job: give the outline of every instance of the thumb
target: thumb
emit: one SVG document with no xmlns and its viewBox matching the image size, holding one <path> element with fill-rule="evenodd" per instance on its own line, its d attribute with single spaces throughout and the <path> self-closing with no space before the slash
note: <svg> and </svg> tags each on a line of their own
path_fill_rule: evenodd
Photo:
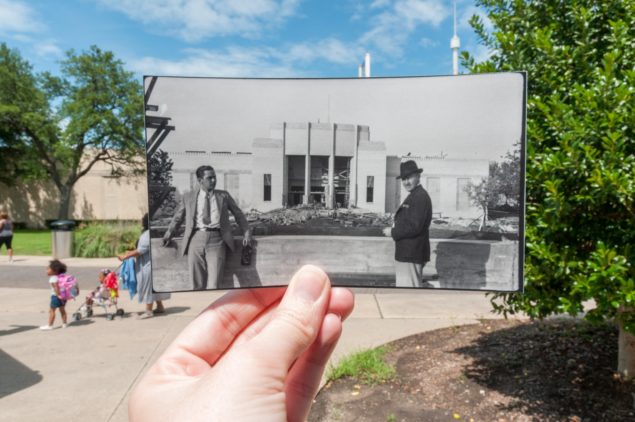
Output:
<svg viewBox="0 0 635 422">
<path fill-rule="evenodd" d="M 314 266 L 304 266 L 295 274 L 290 283 L 283 298 L 270 321 L 252 341 L 251 350 L 257 351 L 258 355 L 271 358 L 267 365 L 277 376 L 286 376 L 289 369 L 295 361 L 311 344 L 315 339 L 319 331 L 329 302 L 330 292 L 330 282 L 325 272 Z"/>
</svg>

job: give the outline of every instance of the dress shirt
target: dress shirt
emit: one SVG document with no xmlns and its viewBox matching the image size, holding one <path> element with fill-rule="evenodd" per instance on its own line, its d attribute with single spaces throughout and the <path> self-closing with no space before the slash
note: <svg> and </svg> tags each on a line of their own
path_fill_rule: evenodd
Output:
<svg viewBox="0 0 635 422">
<path fill-rule="evenodd" d="M 220 216 L 216 199 L 214 195 L 214 191 L 207 192 L 200 189 L 197 197 L 196 220 L 196 229 L 211 228 L 220 228 Z M 210 219 L 211 223 L 207 225 L 203 223 L 203 213 L 206 197 L 209 192 L 210 198 Z"/>
</svg>

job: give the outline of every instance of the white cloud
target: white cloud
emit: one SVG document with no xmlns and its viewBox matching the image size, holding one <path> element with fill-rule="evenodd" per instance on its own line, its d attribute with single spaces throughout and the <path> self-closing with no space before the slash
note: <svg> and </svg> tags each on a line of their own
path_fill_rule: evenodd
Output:
<svg viewBox="0 0 635 422">
<path fill-rule="evenodd" d="M 232 48 L 221 51 L 212 51 L 196 49 L 189 49 L 185 51 L 186 56 L 183 60 L 173 61 L 150 57 L 146 57 L 136 60 L 128 61 L 131 68 L 137 72 L 149 75 L 196 76 L 241 77 L 285 77 L 294 76 L 292 69 L 280 64 L 272 64 L 267 53 L 263 51 Z"/>
<path fill-rule="evenodd" d="M 480 17 L 484 24 L 485 29 L 489 32 L 494 28 L 490 20 L 486 14 L 483 10 L 475 6 L 469 6 L 458 13 L 459 15 L 457 24 L 459 29 L 468 31 L 473 32 L 473 30 L 469 23 L 469 21 L 473 15 L 477 15 Z"/>
<path fill-rule="evenodd" d="M 370 8 L 372 9 L 383 8 L 391 4 L 391 0 L 375 0 L 371 3 Z"/>
<path fill-rule="evenodd" d="M 124 13 L 132 19 L 142 22 L 157 31 L 166 31 L 184 40 L 192 42 L 216 36 L 238 35 L 247 37 L 257 35 L 265 28 L 282 22 L 287 18 L 295 14 L 299 0 L 147 0 L 143 1 L 133 0 L 96 0 L 110 8 Z"/>
<path fill-rule="evenodd" d="M 33 47 L 37 55 L 42 56 L 46 56 L 61 57 L 63 56 L 63 52 L 61 48 L 57 46 L 57 44 L 53 41 L 45 41 L 43 42 L 33 43 Z"/>
<path fill-rule="evenodd" d="M 429 25 L 437 28 L 450 13 L 441 0 L 398 0 L 389 7 L 371 19 L 372 28 L 360 37 L 360 43 L 367 45 L 373 45 L 382 52 L 395 57 L 403 55 L 403 49 L 409 38 L 419 25 Z M 380 2 L 379 6 L 386 6 L 386 2 Z"/>
<path fill-rule="evenodd" d="M 398 17 L 407 23 L 409 27 L 418 24 L 418 23 L 429 24 L 436 27 L 443 21 L 448 14 L 448 12 L 441 1 L 437 0 L 405 0 L 396 2 L 394 9 Z"/>
<path fill-rule="evenodd" d="M 17 32 L 21 33 L 36 32 L 42 30 L 43 24 L 38 21 L 34 12 L 25 2 L 13 0 L 0 0 L 0 32 L 4 33 Z"/>
<path fill-rule="evenodd" d="M 277 52 L 276 56 L 282 61 L 290 63 L 310 63 L 316 61 L 325 61 L 337 64 L 347 64 L 354 65 L 358 62 L 359 56 L 363 54 L 363 50 L 357 45 L 352 43 L 348 44 L 334 38 L 327 38 L 313 43 L 307 42 L 289 45 L 285 48 L 287 52 L 281 51 Z"/>
<path fill-rule="evenodd" d="M 349 65 L 354 68 L 363 52 L 357 45 L 345 43 L 335 38 L 328 38 L 311 43 L 307 42 L 283 45 L 279 48 L 265 47 L 261 48 L 231 47 L 216 50 L 198 49 L 188 49 L 184 51 L 186 57 L 181 60 L 168 60 L 152 57 L 146 57 L 128 62 L 132 69 L 140 73 L 151 75 L 207 76 L 228 77 L 298 77 L 306 75 L 315 76 L 315 72 L 310 71 L 311 64 L 322 61 L 338 64 Z"/>
<path fill-rule="evenodd" d="M 425 48 L 434 47 L 435 47 L 439 45 L 439 42 L 430 38 L 424 37 L 420 39 L 419 44 L 420 45 Z"/>
</svg>

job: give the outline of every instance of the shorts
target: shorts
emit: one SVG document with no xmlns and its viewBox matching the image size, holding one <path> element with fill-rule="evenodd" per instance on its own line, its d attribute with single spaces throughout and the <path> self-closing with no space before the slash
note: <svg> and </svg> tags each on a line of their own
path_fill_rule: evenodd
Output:
<svg viewBox="0 0 635 422">
<path fill-rule="evenodd" d="M 53 295 L 51 295 L 50 308 L 53 309 L 64 307 L 66 303 L 66 301 L 58 298 L 57 296 Z"/>
<path fill-rule="evenodd" d="M 8 249 L 12 249 L 12 241 L 13 235 L 9 235 L 11 236 L 4 236 L 0 237 L 0 250 L 2 247 L 2 245 L 6 245 L 7 250 Z"/>
</svg>

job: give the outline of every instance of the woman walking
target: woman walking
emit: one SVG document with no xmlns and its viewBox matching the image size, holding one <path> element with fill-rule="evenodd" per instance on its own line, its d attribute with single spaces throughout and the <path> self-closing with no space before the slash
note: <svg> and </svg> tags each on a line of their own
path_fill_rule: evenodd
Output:
<svg viewBox="0 0 635 422">
<path fill-rule="evenodd" d="M 128 251 L 118 257 L 122 261 L 131 258 L 136 258 L 136 267 L 137 289 L 139 302 L 145 304 L 145 312 L 139 315 L 140 320 L 151 317 L 155 314 L 165 313 L 163 301 L 170 298 L 170 293 L 152 293 L 151 266 L 149 222 L 147 212 L 142 219 L 143 230 L 138 241 L 136 249 Z M 153 302 L 156 302 L 156 308 L 153 313 Z"/>
<path fill-rule="evenodd" d="M 13 251 L 12 247 L 13 231 L 13 224 L 7 212 L 2 212 L 0 215 L 0 251 L 5 244 L 8 254 L 9 262 L 12 263 L 13 261 Z"/>
</svg>

